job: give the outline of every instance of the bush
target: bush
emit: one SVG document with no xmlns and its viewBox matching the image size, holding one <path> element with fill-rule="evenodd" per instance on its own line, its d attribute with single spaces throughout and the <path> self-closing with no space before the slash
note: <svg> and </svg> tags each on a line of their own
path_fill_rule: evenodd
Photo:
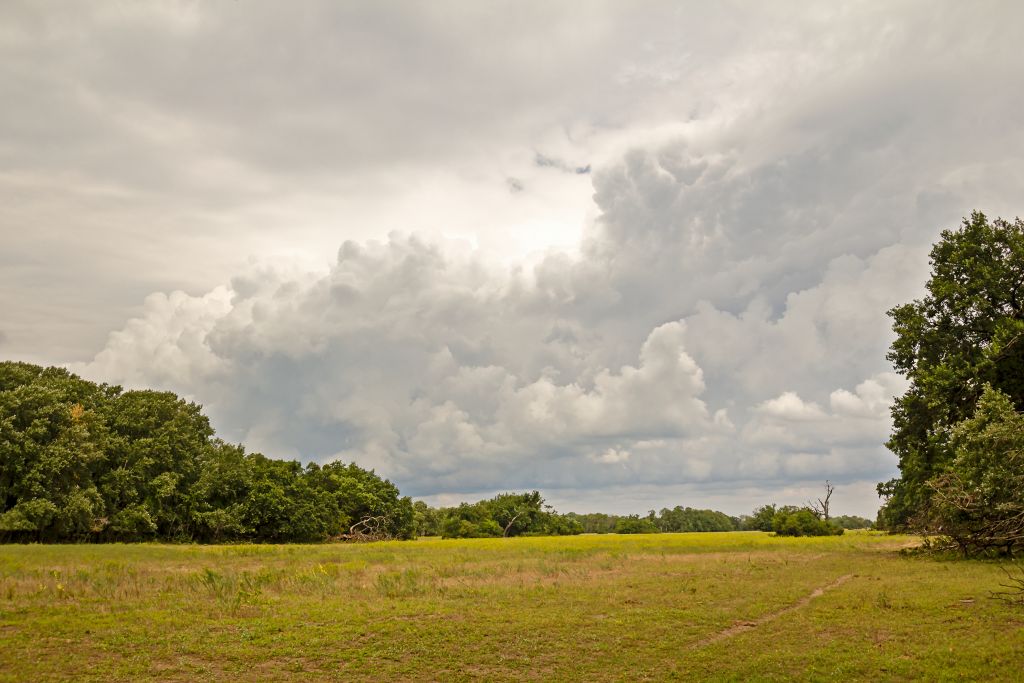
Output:
<svg viewBox="0 0 1024 683">
<path fill-rule="evenodd" d="M 844 529 L 874 529 L 874 522 L 868 519 L 854 515 L 842 515 L 829 518 L 829 523 L 836 527 Z"/>
<path fill-rule="evenodd" d="M 996 552 L 1010 557 L 1024 538 L 1024 415 L 1016 411 L 1012 402 L 1006 394 L 986 385 L 974 415 L 956 425 L 952 431 L 951 440 L 955 457 L 945 470 L 927 482 L 933 493 L 926 510 L 914 520 L 920 528 L 947 538 L 966 555 Z"/>
<path fill-rule="evenodd" d="M 546 505 L 538 490 L 526 493 L 502 493 L 490 499 L 470 504 L 465 502 L 457 507 L 435 511 L 440 518 L 440 531 L 443 538 L 463 538 L 556 535 L 570 535 L 582 533 L 584 528 L 577 519 L 556 513 Z"/>
<path fill-rule="evenodd" d="M 786 507 L 777 512 L 773 519 L 772 527 L 777 536 L 817 536 L 840 535 L 845 531 L 822 519 L 812 510 L 808 508 L 795 509 L 790 507 Z"/>
<path fill-rule="evenodd" d="M 652 520 L 645 518 L 640 518 L 638 514 L 618 519 L 615 525 L 615 533 L 622 534 L 631 534 L 658 533 L 659 529 Z"/>
</svg>

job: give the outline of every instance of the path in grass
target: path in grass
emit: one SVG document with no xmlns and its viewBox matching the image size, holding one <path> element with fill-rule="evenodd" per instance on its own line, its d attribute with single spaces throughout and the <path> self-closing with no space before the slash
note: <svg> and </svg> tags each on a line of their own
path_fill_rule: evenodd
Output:
<svg viewBox="0 0 1024 683">
<path fill-rule="evenodd" d="M 779 539 L 751 531 L 743 533 L 397 542 L 367 545 L 213 546 L 133 545 L 83 546 L 0 546 L 0 680 L 374 680 L 664 680 L 842 678 L 849 680 L 1013 680 L 1005 673 L 1024 670 L 1024 613 L 986 597 L 1004 578 L 998 565 L 981 562 L 946 562 L 901 556 L 897 549 L 909 539 L 861 533 L 822 539 Z"/>
<path fill-rule="evenodd" d="M 826 591 L 834 589 L 856 575 L 847 574 L 826 585 L 815 589 L 812 593 L 802 598 L 794 604 L 783 609 L 764 615 L 753 621 L 743 621 L 737 622 L 732 626 L 696 643 L 695 647 L 704 647 L 735 636 L 748 630 L 768 623 L 798 609 L 805 607 L 814 599 L 823 596 Z"/>
</svg>

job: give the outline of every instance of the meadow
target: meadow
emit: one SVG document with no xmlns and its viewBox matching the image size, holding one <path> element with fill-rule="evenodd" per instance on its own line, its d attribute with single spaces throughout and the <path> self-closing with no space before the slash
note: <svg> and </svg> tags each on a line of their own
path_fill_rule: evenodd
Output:
<svg viewBox="0 0 1024 683">
<path fill-rule="evenodd" d="M 899 552 L 915 539 L 859 531 L 839 537 L 783 539 L 757 532 L 420 541 L 367 544 L 275 545 L 0 545 L 0 681 L 90 680 L 323 680 L 516 680 L 619 681 L 650 680 L 1019 680 L 1024 667 L 1024 609 L 989 597 L 1006 577 L 997 562 L 945 560 Z"/>
</svg>

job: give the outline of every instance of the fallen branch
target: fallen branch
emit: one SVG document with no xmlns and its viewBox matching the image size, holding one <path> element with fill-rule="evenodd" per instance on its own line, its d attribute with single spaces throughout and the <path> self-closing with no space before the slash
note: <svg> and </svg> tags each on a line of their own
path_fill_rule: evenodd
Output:
<svg viewBox="0 0 1024 683">
<path fill-rule="evenodd" d="M 384 515 L 377 516 L 367 516 L 350 526 L 348 533 L 337 536 L 334 540 L 354 542 L 367 542 L 387 540 L 393 539 L 393 535 L 387 531 L 387 526 L 388 518 Z"/>
<path fill-rule="evenodd" d="M 1016 576 L 1005 566 L 1001 566 L 1007 577 L 1008 583 L 999 583 L 1000 587 L 1008 589 L 1004 591 L 990 591 L 991 598 L 1003 601 L 1016 606 L 1024 606 L 1024 568 L 1018 567 L 1020 575 Z"/>
</svg>

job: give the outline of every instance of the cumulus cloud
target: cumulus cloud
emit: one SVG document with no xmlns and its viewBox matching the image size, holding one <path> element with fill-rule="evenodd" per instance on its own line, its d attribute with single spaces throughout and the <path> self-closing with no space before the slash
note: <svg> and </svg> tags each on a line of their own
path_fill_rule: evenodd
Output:
<svg viewBox="0 0 1024 683">
<path fill-rule="evenodd" d="M 528 485 L 536 476 L 557 479 L 556 472 L 586 468 L 593 453 L 616 453 L 616 462 L 629 460 L 627 445 L 634 443 L 640 470 L 647 451 L 660 462 L 668 458 L 666 447 L 652 448 L 652 437 L 687 445 L 732 428 L 723 415 L 711 415 L 700 397 L 705 388 L 700 368 L 686 350 L 686 325 L 675 320 L 654 328 L 633 352 L 634 362 L 613 368 L 601 365 L 600 338 L 575 333 L 572 321 L 554 322 L 548 301 L 519 276 L 491 274 L 471 259 L 459 262 L 417 239 L 394 236 L 387 244 L 342 246 L 336 264 L 326 276 L 290 277 L 259 270 L 207 295 L 193 298 L 179 292 L 146 300 L 147 315 L 131 321 L 83 371 L 136 384 L 157 382 L 203 400 L 219 423 L 235 426 L 234 437 L 272 453 L 297 454 L 317 459 L 354 458 L 424 488 L 481 486 L 501 475 Z M 602 475 L 583 473 L 571 476 L 600 480 Z M 673 459 L 687 459 L 684 447 Z"/>
<path fill-rule="evenodd" d="M 820 420 L 824 418 L 825 414 L 819 406 L 812 402 L 804 402 L 795 392 L 785 392 L 776 398 L 766 401 L 758 406 L 756 410 L 777 419 L 788 421 L 805 421 Z"/>
<path fill-rule="evenodd" d="M 883 373 L 858 384 L 853 392 L 843 389 L 834 390 L 830 396 L 830 403 L 833 413 L 842 416 L 877 420 L 886 418 L 892 403 L 892 398 L 901 394 L 909 387 L 906 379 L 893 373 Z"/>
<path fill-rule="evenodd" d="M 172 388 L 206 405 L 221 435 L 276 456 L 355 459 L 394 478 L 404 491 L 442 502 L 507 488 L 542 487 L 552 499 L 596 509 L 619 492 L 624 500 L 714 504 L 736 513 L 780 490 L 780 503 L 827 476 L 857 500 L 843 511 L 873 513 L 871 483 L 893 475 L 894 459 L 884 449 L 890 400 L 905 386 L 884 361 L 891 334 L 884 310 L 919 295 L 927 274 L 927 245 L 973 208 L 1012 216 L 1024 173 L 1024 142 L 1015 118 L 1024 96 L 1014 83 L 1023 58 L 1000 47 L 1012 43 L 1021 9 L 978 12 L 966 6 L 833 4 L 799 9 L 651 2 L 641 11 L 617 3 L 429 5 L 403 9 L 311 3 L 302 14 L 273 4 L 92 7 L 74 2 L 58 13 L 29 3 L 4 5 L 0 82 L 12 96 L 0 113 L 0 230 L 0 300 L 8 346 L 19 357 L 73 365 L 98 380 Z"/>
<path fill-rule="evenodd" d="M 86 374 L 172 387 L 203 401 L 227 436 L 269 453 L 320 460 L 353 459 L 379 469 L 419 496 L 485 490 L 490 487 L 604 488 L 645 482 L 678 485 L 707 482 L 832 478 L 844 481 L 881 475 L 890 465 L 879 446 L 888 427 L 884 411 L 900 383 L 889 373 L 872 375 L 849 390 L 822 385 L 819 373 L 829 364 L 828 354 L 793 353 L 793 362 L 774 357 L 792 344 L 819 345 L 844 361 L 843 376 L 877 363 L 860 355 L 878 340 L 858 328 L 866 322 L 883 326 L 886 296 L 863 296 L 865 287 L 893 256 L 884 250 L 864 261 L 839 259 L 816 287 L 789 295 L 782 314 L 730 315 L 703 303 L 689 317 L 651 325 L 638 340 L 635 332 L 658 308 L 617 318 L 592 305 L 595 292 L 615 293 L 614 272 L 593 259 L 550 256 L 532 273 L 489 268 L 470 253 L 459 257 L 419 238 L 394 235 L 386 242 L 343 244 L 333 267 L 325 274 L 256 269 L 203 296 L 150 296 L 146 316 L 130 321 L 83 370 Z M 788 379 L 824 392 L 832 412 L 792 391 L 762 396 Z M 705 366 L 712 369 L 720 386 L 710 392 Z M 895 297 L 890 280 L 879 278 L 877 287 Z M 773 368 L 751 380 L 744 375 L 760 367 Z M 864 307 L 835 305 L 846 296 Z"/>
</svg>

